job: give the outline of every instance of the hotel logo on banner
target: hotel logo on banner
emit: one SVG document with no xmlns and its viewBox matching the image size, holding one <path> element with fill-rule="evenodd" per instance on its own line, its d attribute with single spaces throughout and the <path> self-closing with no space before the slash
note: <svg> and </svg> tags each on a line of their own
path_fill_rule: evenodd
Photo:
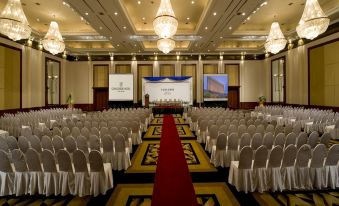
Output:
<svg viewBox="0 0 339 206">
<path fill-rule="evenodd" d="M 172 95 L 172 92 L 174 92 L 174 88 L 161 88 L 161 92 L 162 91 L 164 95 Z"/>
<path fill-rule="evenodd" d="M 119 86 L 117 87 L 111 87 L 111 90 L 113 91 L 122 92 L 129 91 L 132 89 L 129 87 L 125 87 L 123 86 L 123 82 L 119 82 Z"/>
</svg>

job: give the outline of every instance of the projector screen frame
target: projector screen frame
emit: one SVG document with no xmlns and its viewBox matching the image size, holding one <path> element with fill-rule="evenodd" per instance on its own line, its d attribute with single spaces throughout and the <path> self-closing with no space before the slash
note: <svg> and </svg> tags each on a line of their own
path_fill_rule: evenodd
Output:
<svg viewBox="0 0 339 206">
<path fill-rule="evenodd" d="M 108 87 L 108 91 L 109 95 L 108 100 L 110 102 L 123 102 L 126 101 L 124 102 L 132 101 L 133 103 L 134 99 L 134 74 L 131 73 L 121 74 L 110 73 L 108 79 L 109 83 Z M 132 81 L 131 81 L 132 83 L 131 88 L 132 98 L 128 99 L 110 99 L 110 87 L 111 89 L 110 81 L 110 77 L 111 75 L 118 76 L 130 76 L 132 77 Z"/>
<path fill-rule="evenodd" d="M 188 103 L 188 105 L 193 105 L 193 77 L 191 76 L 186 76 L 189 77 L 189 78 L 185 80 L 173 80 L 169 79 L 172 77 L 158 77 L 160 78 L 164 78 L 163 80 L 155 81 L 150 81 L 144 78 L 150 78 L 148 77 L 143 77 L 142 80 L 142 105 L 145 106 L 145 85 L 148 83 L 155 83 L 153 84 L 160 83 L 169 83 L 184 82 L 189 83 L 189 93 L 190 99 Z"/>
<path fill-rule="evenodd" d="M 203 100 L 205 102 L 226 102 L 228 101 L 229 85 L 229 78 L 228 74 L 203 74 L 202 84 Z M 214 76 L 226 76 L 227 78 L 227 98 L 205 98 L 205 82 L 204 80 L 207 75 L 207 77 L 209 76 L 213 77 Z"/>
</svg>

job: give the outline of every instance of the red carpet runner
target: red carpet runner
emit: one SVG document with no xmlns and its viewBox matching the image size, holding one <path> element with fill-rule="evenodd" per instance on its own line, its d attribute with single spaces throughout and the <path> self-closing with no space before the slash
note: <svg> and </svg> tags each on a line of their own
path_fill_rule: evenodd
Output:
<svg viewBox="0 0 339 206">
<path fill-rule="evenodd" d="M 154 186 L 153 191 L 152 202 L 152 206 L 196 206 L 197 204 L 196 197 L 194 189 L 182 147 L 176 127 L 173 116 L 171 115 L 166 115 L 164 116 L 160 146 L 159 157 L 158 159 Z"/>
</svg>

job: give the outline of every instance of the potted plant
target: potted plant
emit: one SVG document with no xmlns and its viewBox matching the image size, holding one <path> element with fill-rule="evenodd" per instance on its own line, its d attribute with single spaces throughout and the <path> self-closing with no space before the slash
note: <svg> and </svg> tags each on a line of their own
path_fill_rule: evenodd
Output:
<svg viewBox="0 0 339 206">
<path fill-rule="evenodd" d="M 259 99 L 259 106 L 262 107 L 263 107 L 266 100 L 266 97 L 265 96 L 261 96 L 257 99 Z"/>
<path fill-rule="evenodd" d="M 72 109 L 73 107 L 73 101 L 72 96 L 73 95 L 69 94 L 67 99 L 66 102 L 68 104 L 68 108 Z"/>
</svg>

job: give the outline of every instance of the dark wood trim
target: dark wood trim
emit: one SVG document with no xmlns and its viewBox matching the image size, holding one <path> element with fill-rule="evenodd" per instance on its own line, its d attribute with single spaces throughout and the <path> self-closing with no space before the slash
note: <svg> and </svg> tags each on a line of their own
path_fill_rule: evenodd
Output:
<svg viewBox="0 0 339 206">
<path fill-rule="evenodd" d="M 307 56 L 308 62 L 307 60 L 308 74 L 308 105 L 310 105 L 311 107 L 310 98 L 310 51 L 313 49 L 324 46 L 325 45 L 333 43 L 337 41 L 339 41 L 339 38 L 337 38 L 320 44 L 314 45 L 316 46 L 309 47 L 307 52 Z M 316 106 L 317 105 L 312 105 L 312 106 Z"/>
<path fill-rule="evenodd" d="M 271 102 L 273 102 L 273 77 L 272 73 L 273 67 L 273 62 L 277 60 L 283 59 L 284 62 L 283 67 L 284 78 L 283 79 L 284 83 L 283 81 L 284 97 L 283 102 L 274 102 L 276 103 L 280 103 L 285 104 L 286 102 L 286 86 L 287 88 L 286 83 L 286 56 L 284 56 L 286 55 L 282 56 L 278 58 L 272 59 L 271 62 L 271 71 L 270 69 L 271 73 Z"/>
<path fill-rule="evenodd" d="M 59 103 L 55 105 L 60 105 L 61 103 L 61 61 L 57 60 L 47 57 L 45 57 L 45 106 L 46 106 L 50 105 L 48 103 L 48 79 L 47 62 L 50 61 L 51 61 L 59 63 L 59 68 L 58 66 L 59 74 Z"/>
<path fill-rule="evenodd" d="M 22 49 L 12 46 L 2 43 L 0 43 L 0 47 L 1 46 L 11 49 L 15 50 L 20 52 L 20 108 L 18 109 L 22 109 L 22 78 L 23 80 L 22 75 Z M 1 111 L 0 113 L 1 115 Z"/>
<path fill-rule="evenodd" d="M 254 109 L 257 105 L 258 107 L 258 102 L 240 102 L 240 109 L 245 109 L 249 110 L 250 109 Z"/>
<path fill-rule="evenodd" d="M 92 104 L 74 104 L 74 108 L 81 109 L 83 111 L 94 111 L 94 105 Z"/>
</svg>

